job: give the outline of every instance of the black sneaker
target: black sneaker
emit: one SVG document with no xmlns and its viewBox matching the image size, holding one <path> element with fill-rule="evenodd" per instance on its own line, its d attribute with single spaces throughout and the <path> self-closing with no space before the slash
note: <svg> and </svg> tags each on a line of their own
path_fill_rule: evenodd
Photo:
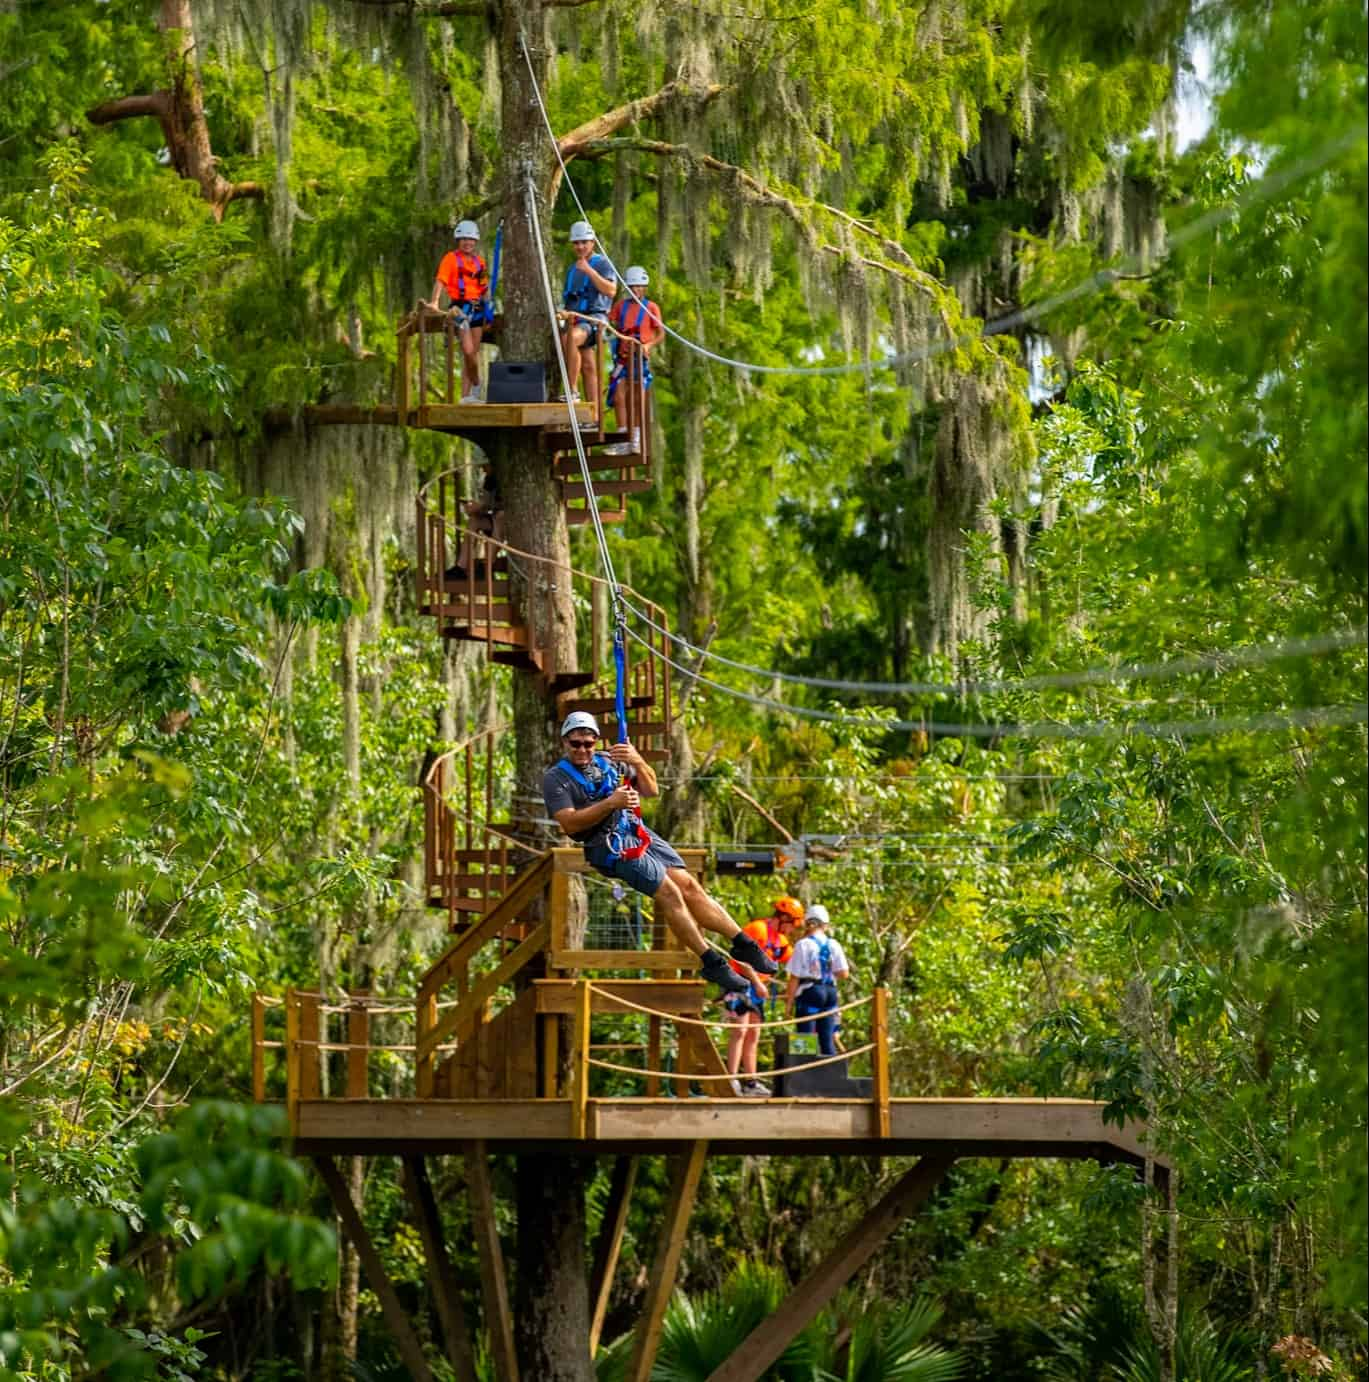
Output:
<svg viewBox="0 0 1369 1382">
<path fill-rule="evenodd" d="M 750 966 L 760 974 L 773 975 L 777 973 L 779 966 L 760 946 L 755 940 L 744 932 L 740 931 L 731 939 L 730 952 L 733 958 Z"/>
<path fill-rule="evenodd" d="M 701 973 L 707 981 L 716 985 L 725 993 L 747 993 L 750 987 L 749 981 L 732 969 L 720 953 L 710 948 L 706 950 L 701 959 Z"/>
</svg>

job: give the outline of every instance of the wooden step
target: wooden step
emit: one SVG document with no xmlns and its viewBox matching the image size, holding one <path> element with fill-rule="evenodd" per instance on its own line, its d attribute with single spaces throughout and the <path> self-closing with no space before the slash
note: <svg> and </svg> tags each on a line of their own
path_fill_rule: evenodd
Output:
<svg viewBox="0 0 1369 1382">
<path fill-rule="evenodd" d="M 514 648 L 527 648 L 528 634 L 526 628 L 479 624 L 481 625 L 450 625 L 442 628 L 443 636 L 477 642 L 489 642 Z M 518 662 L 512 665 L 535 665 Z"/>
<path fill-rule="evenodd" d="M 496 663 L 532 670 L 540 671 L 542 666 L 540 649 L 522 650 L 515 648 L 501 648 L 497 647 L 490 652 L 490 659 Z M 475 641 L 481 641 L 478 636 Z"/>
<path fill-rule="evenodd" d="M 610 473 L 635 469 L 642 465 L 641 456 L 634 454 L 610 455 L 591 453 L 588 457 L 589 468 L 592 474 L 601 472 Z M 582 475 L 578 456 L 573 453 L 569 455 L 558 453 L 554 463 L 554 473 L 560 478 L 572 478 Z"/>
<path fill-rule="evenodd" d="M 613 695 L 586 698 L 574 697 L 565 698 L 558 711 L 563 716 L 574 711 L 583 711 L 596 715 L 613 715 L 616 711 L 616 700 Z M 650 696 L 633 696 L 626 698 L 627 709 L 646 709 L 655 704 L 655 698 Z"/>
<path fill-rule="evenodd" d="M 448 875 L 440 882 L 444 886 L 464 891 L 482 890 L 488 895 L 501 896 L 505 890 L 505 884 L 518 870 L 507 872 L 460 872 Z"/>
<path fill-rule="evenodd" d="M 448 899 L 436 893 L 430 893 L 427 899 L 427 907 L 436 910 L 448 910 L 452 908 L 459 911 L 481 914 L 487 909 L 487 899 L 479 898 L 459 897 Z"/>
<path fill-rule="evenodd" d="M 601 523 L 612 523 L 625 521 L 627 514 L 626 508 L 615 510 L 600 510 L 599 517 Z M 566 516 L 568 525 L 578 525 L 590 522 L 590 515 L 586 509 L 568 509 Z"/>
<path fill-rule="evenodd" d="M 482 577 L 475 578 L 474 585 L 464 579 L 444 578 L 442 585 L 444 594 L 469 597 L 473 595 L 476 599 L 494 599 L 507 597 L 509 582 L 507 576 L 500 574 L 488 582 Z"/>
<path fill-rule="evenodd" d="M 596 495 L 618 495 L 645 492 L 653 488 L 652 482 L 647 479 L 594 481 L 593 488 Z M 579 499 L 584 500 L 587 496 L 587 488 L 583 481 L 562 481 L 562 497 L 569 500 Z"/>
<path fill-rule="evenodd" d="M 446 602 L 437 607 L 434 612 L 437 617 L 445 617 L 475 624 L 489 623 L 510 626 L 519 626 L 512 604 L 506 601 L 489 603 L 478 597 L 474 603 L 465 600 Z"/>
<path fill-rule="evenodd" d="M 596 679 L 595 674 L 590 672 L 559 672 L 550 680 L 549 689 L 560 700 L 575 690 L 592 684 Z"/>
<path fill-rule="evenodd" d="M 491 868 L 504 869 L 511 873 L 519 872 L 527 861 L 526 853 L 509 844 L 506 863 L 501 865 L 499 849 L 492 847 L 489 851 L 479 848 L 460 848 L 453 851 L 451 857 L 455 863 L 471 863 L 482 862 L 489 858 Z"/>
</svg>

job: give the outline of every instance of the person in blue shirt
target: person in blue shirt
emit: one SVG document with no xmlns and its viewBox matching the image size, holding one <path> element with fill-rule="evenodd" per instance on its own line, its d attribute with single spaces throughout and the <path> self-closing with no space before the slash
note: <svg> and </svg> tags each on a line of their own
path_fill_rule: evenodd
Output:
<svg viewBox="0 0 1369 1382">
<path fill-rule="evenodd" d="M 572 711 L 561 727 L 563 758 L 545 771 L 542 791 L 548 816 L 582 847 L 586 862 L 600 873 L 653 899 L 656 918 L 663 920 L 677 939 L 699 959 L 703 977 L 726 993 L 746 994 L 756 976 L 776 974 L 778 966 L 703 888 L 671 845 L 644 825 L 639 816 L 640 797 L 657 797 L 660 788 L 653 768 L 630 743 L 611 744 L 606 753 L 595 752 L 601 735 L 597 719 L 587 711 Z M 744 969 L 738 974 L 719 950 L 709 947 L 702 932 L 714 932 L 729 944 L 729 953 Z"/>
<path fill-rule="evenodd" d="M 580 401 L 579 380 L 582 370 L 585 378 L 585 397 L 598 406 L 599 381 L 596 350 L 601 322 L 609 310 L 617 287 L 611 265 L 605 256 L 594 252 L 596 239 L 589 222 L 577 221 L 571 228 L 570 237 L 575 258 L 567 273 L 564 287 L 561 347 L 566 364 L 572 403 Z"/>
</svg>

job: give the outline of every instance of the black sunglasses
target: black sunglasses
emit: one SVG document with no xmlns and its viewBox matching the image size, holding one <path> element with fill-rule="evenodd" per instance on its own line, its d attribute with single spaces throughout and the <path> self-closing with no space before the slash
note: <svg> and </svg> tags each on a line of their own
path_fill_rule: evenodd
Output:
<svg viewBox="0 0 1369 1382">
<path fill-rule="evenodd" d="M 581 738 L 577 739 L 571 738 L 567 740 L 568 745 L 573 748 L 593 748 L 597 740 L 592 738 Z"/>
</svg>

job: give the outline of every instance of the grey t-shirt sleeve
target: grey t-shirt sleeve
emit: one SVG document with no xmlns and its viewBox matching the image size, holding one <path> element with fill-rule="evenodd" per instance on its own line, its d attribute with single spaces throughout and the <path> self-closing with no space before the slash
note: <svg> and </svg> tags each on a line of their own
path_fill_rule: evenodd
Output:
<svg viewBox="0 0 1369 1382">
<path fill-rule="evenodd" d="M 584 803 L 576 801 L 576 795 L 585 796 L 583 789 L 577 789 L 571 779 L 554 765 L 545 772 L 543 782 L 543 794 L 548 816 L 554 820 L 559 811 L 569 808 L 575 808 Z"/>
</svg>

